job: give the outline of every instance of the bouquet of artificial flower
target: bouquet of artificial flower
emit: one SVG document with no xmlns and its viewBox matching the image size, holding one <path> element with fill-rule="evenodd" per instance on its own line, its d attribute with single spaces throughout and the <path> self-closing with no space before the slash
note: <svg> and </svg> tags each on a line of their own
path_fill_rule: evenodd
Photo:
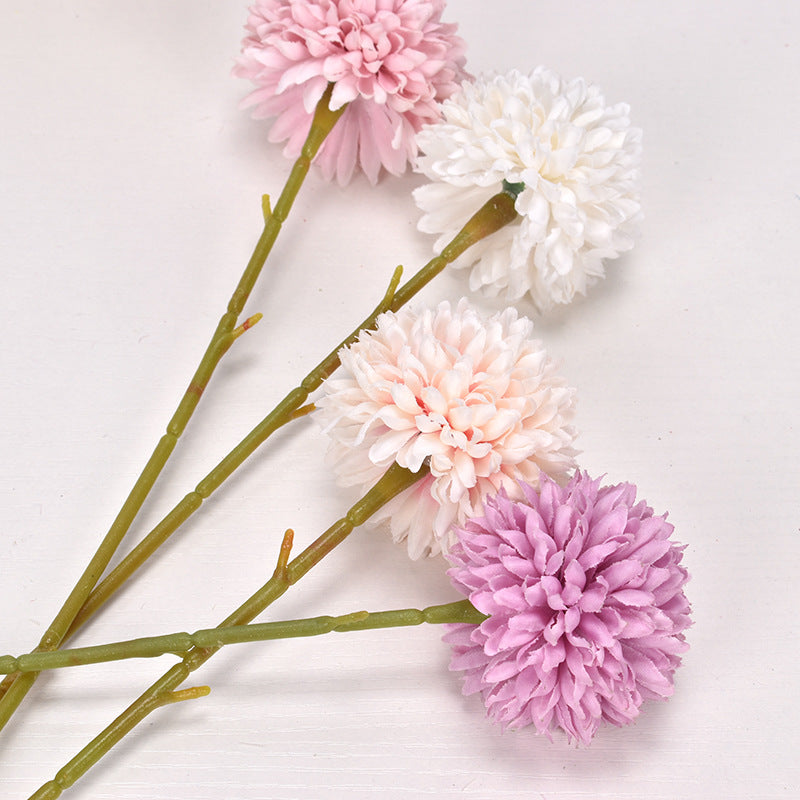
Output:
<svg viewBox="0 0 800 800">
<path fill-rule="evenodd" d="M 177 409 L 122 509 L 38 647 L 30 654 L 0 657 L 0 728 L 8 722 L 43 669 L 175 653 L 180 660 L 31 798 L 56 798 L 157 707 L 206 694 L 207 687 L 180 689 L 189 675 L 224 646 L 240 642 L 425 623 L 445 625 L 454 670 L 463 673 L 465 694 L 480 693 L 491 718 L 504 727 L 531 726 L 550 737 L 560 729 L 570 741 L 588 744 L 603 722 L 624 726 L 636 717 L 644 700 L 670 696 L 690 622 L 681 552 L 665 516 L 656 514 L 629 483 L 606 485 L 577 468 L 575 394 L 527 320 L 513 307 L 486 315 L 468 299 L 427 308 L 407 305 L 447 265 L 470 270 L 469 289 L 502 295 L 509 303 L 528 296 L 540 311 L 569 302 L 603 276 L 603 262 L 632 248 L 639 216 L 640 131 L 630 126 L 627 105 L 608 106 L 598 88 L 580 79 L 567 81 L 545 68 L 472 78 L 465 70 L 464 43 L 443 19 L 444 0 L 256 0 L 234 73 L 256 85 L 244 104 L 272 122 L 270 136 L 295 163 L 275 206 L 264 197 L 264 231 Z M 421 210 L 420 231 L 438 235 L 435 257 L 404 283 L 398 269 L 375 309 L 323 358 L 110 572 L 108 566 L 183 433 L 221 358 L 261 317 L 241 315 L 312 163 L 344 186 L 359 169 L 376 185 L 382 174 L 402 175 L 408 164 L 431 180 L 413 193 Z M 359 494 L 349 509 L 307 548 L 292 558 L 292 532 L 286 532 L 271 578 L 216 627 L 71 650 L 63 646 L 275 431 L 310 412 L 330 439 L 328 462 L 342 485 Z M 364 523 L 388 530 L 413 559 L 438 558 L 463 600 L 438 606 L 254 623 L 254 619 Z"/>
</svg>

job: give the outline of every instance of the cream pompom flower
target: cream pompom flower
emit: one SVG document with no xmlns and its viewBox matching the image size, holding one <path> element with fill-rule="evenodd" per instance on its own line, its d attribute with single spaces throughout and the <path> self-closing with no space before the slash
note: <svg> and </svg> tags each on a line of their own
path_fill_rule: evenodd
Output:
<svg viewBox="0 0 800 800">
<path fill-rule="evenodd" d="M 421 154 L 416 167 L 434 182 L 415 190 L 415 200 L 424 213 L 418 225 L 423 232 L 441 234 L 436 248 L 451 238 L 467 215 L 501 189 L 503 181 L 526 184 L 515 203 L 520 220 L 477 245 L 455 262 L 455 266 L 471 267 L 470 289 L 484 287 L 491 294 L 503 293 L 512 301 L 528 293 L 541 311 L 559 303 L 568 303 L 604 274 L 603 259 L 615 257 L 632 247 L 640 214 L 640 188 L 641 131 L 630 126 L 628 105 L 607 106 L 600 90 L 582 79 L 567 81 L 542 66 L 528 75 L 517 72 L 479 78 L 443 103 L 443 121 L 425 126 L 417 137 Z"/>
<path fill-rule="evenodd" d="M 375 331 L 363 332 L 355 343 L 340 352 L 344 376 L 327 379 L 316 415 L 331 438 L 329 457 L 341 484 L 369 489 L 393 462 L 416 473 L 426 463 L 431 473 L 384 506 L 372 520 L 389 521 L 395 541 L 406 539 L 411 558 L 446 551 L 455 539 L 450 527 L 479 512 L 483 498 L 503 487 L 512 497 L 520 491 L 519 481 L 537 486 L 542 472 L 560 480 L 574 467 L 574 390 L 568 387 L 539 341 L 531 339 L 532 323 L 511 308 L 485 319 L 463 299 L 454 310 L 448 302 L 417 313 L 407 309 L 379 316 Z"/>
<path fill-rule="evenodd" d="M 457 26 L 440 22 L 445 0 L 257 0 L 251 8 L 241 52 L 233 73 L 253 82 L 258 88 L 245 99 L 245 106 L 254 106 L 256 118 L 277 117 L 270 131 L 270 141 L 286 141 L 285 156 L 296 157 L 309 130 L 313 112 L 329 84 L 333 84 L 330 108 L 334 111 L 348 104 L 343 114 L 315 159 L 327 180 L 335 175 L 341 184 L 349 182 L 357 163 L 374 184 L 382 167 L 392 174 L 403 174 L 407 162 L 417 154 L 415 135 L 422 125 L 440 118 L 439 103 L 457 90 L 464 73 L 464 41 L 454 34 Z"/>
</svg>

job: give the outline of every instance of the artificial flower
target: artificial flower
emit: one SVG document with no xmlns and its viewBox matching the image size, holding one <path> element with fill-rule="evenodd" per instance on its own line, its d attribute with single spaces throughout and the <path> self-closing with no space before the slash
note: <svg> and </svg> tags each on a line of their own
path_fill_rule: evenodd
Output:
<svg viewBox="0 0 800 800">
<path fill-rule="evenodd" d="M 638 714 L 642 700 L 672 695 L 674 673 L 687 646 L 683 632 L 690 625 L 689 606 L 683 590 L 689 574 L 681 564 L 683 548 L 670 540 L 674 527 L 643 502 L 636 502 L 636 487 L 627 483 L 604 487 L 584 473 L 577 473 L 565 488 L 544 477 L 538 490 L 523 485 L 524 500 L 513 500 L 502 491 L 484 502 L 484 516 L 467 521 L 458 531 L 458 541 L 449 552 L 451 580 L 487 618 L 481 625 L 453 625 L 444 639 L 454 646 L 451 667 L 465 673 L 464 694 L 481 693 L 490 716 L 504 727 L 516 728 L 531 724 L 542 734 L 562 727 L 570 739 L 588 744 L 602 720 L 619 725 L 629 724 Z"/>
<path fill-rule="evenodd" d="M 255 107 L 254 116 L 261 118 L 276 117 L 270 132 L 270 141 L 287 141 L 284 154 L 296 158 L 309 129 L 313 112 L 330 82 L 333 86 L 330 107 L 333 111 L 347 105 L 344 113 L 323 144 L 316 160 L 327 180 L 335 175 L 341 184 L 349 182 L 357 163 L 374 184 L 382 167 L 392 174 L 403 174 L 407 162 L 417 153 L 415 135 L 422 125 L 440 118 L 439 103 L 456 91 L 464 75 L 464 43 L 455 33 L 456 26 L 440 22 L 445 0 L 257 0 L 251 8 L 241 53 L 233 72 L 258 86 L 243 103 Z"/>
<path fill-rule="evenodd" d="M 568 387 L 539 341 L 531 339 L 532 323 L 511 308 L 485 319 L 464 299 L 455 309 L 448 303 L 418 312 L 407 309 L 379 316 L 376 330 L 362 333 L 357 342 L 340 352 L 344 377 L 332 377 L 324 384 L 324 396 L 317 402 L 319 419 L 331 437 L 329 456 L 341 484 L 369 488 L 393 461 L 415 472 L 427 463 L 431 473 L 384 506 L 373 519 L 389 521 L 395 541 L 406 539 L 411 558 L 446 550 L 453 539 L 451 525 L 479 511 L 483 497 L 505 486 L 510 494 L 519 491 L 518 480 L 538 485 L 541 473 L 563 478 L 574 466 L 574 390 Z"/>
<path fill-rule="evenodd" d="M 455 262 L 455 266 L 471 267 L 470 287 L 516 300 L 528 293 L 541 311 L 559 303 L 568 303 L 604 274 L 603 259 L 613 258 L 632 247 L 640 214 L 640 177 L 641 131 L 630 126 L 628 105 L 607 106 L 600 90 L 582 79 L 567 81 L 541 66 L 528 75 L 516 72 L 479 78 L 442 103 L 443 120 L 423 128 L 417 138 L 421 152 L 416 167 L 434 182 L 416 189 L 414 196 L 423 213 L 418 226 L 423 232 L 441 234 L 437 247 L 452 238 L 467 214 L 501 189 L 503 181 L 526 184 L 515 203 L 520 220 L 474 247 Z"/>
</svg>

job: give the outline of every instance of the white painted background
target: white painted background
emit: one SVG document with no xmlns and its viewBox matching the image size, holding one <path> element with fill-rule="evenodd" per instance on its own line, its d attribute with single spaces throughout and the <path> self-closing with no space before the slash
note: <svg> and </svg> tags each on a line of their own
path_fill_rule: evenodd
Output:
<svg viewBox="0 0 800 800">
<path fill-rule="evenodd" d="M 645 134 L 643 238 L 588 298 L 536 324 L 579 392 L 582 466 L 611 480 L 633 480 L 657 511 L 669 510 L 691 570 L 695 625 L 673 700 L 649 707 L 630 729 L 604 729 L 588 750 L 522 732 L 503 735 L 486 721 L 478 698 L 463 698 L 437 630 L 420 628 L 240 647 L 220 654 L 195 676 L 213 687 L 209 698 L 159 711 L 68 795 L 76 800 L 268 800 L 390 797 L 606 799 L 796 798 L 798 791 L 798 589 L 800 502 L 798 479 L 800 166 L 798 101 L 800 6 L 793 2 L 590 2 L 450 0 L 447 18 L 461 25 L 472 72 L 544 65 L 600 83 L 609 102 L 627 101 Z M 2 277 L 0 296 L 0 653 L 19 653 L 34 645 L 112 519 L 185 385 L 260 230 L 260 193 L 277 193 L 289 168 L 261 125 L 236 109 L 248 87 L 229 76 L 246 10 L 237 2 L 0 2 L 0 149 Z M 267 317 L 226 358 L 134 532 L 140 537 L 375 303 L 396 263 L 415 269 L 429 257 L 430 240 L 415 231 L 414 176 L 339 189 L 311 175 L 248 310 Z M 347 508 L 322 462 L 323 439 L 307 421 L 274 438 L 78 641 L 87 643 L 214 625 L 268 577 L 283 528 L 293 526 L 305 544 Z M 23 800 L 173 661 L 166 658 L 47 675 L 0 738 L 0 798 Z M 274 618 L 426 604 L 454 598 L 439 560 L 414 564 L 380 532 L 356 535 L 272 609 Z M 467 290 L 462 274 L 447 274 L 425 290 L 426 300 L 455 299 Z"/>
</svg>

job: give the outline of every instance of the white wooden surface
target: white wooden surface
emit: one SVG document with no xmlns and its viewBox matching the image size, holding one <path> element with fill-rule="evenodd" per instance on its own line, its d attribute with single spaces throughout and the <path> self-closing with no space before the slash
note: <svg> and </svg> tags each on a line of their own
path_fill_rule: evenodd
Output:
<svg viewBox="0 0 800 800">
<path fill-rule="evenodd" d="M 603 730 L 590 749 L 574 749 L 526 731 L 503 735 L 485 720 L 479 699 L 462 697 L 437 630 L 421 628 L 241 647 L 222 653 L 195 676 L 213 687 L 209 698 L 159 711 L 71 792 L 74 800 L 415 798 L 794 798 L 798 792 L 798 478 L 800 166 L 798 102 L 800 7 L 796 2 L 590 2 L 450 0 L 447 18 L 460 23 L 473 71 L 547 66 L 600 83 L 610 101 L 627 101 L 645 134 L 644 237 L 588 298 L 538 323 L 539 332 L 579 390 L 582 466 L 615 480 L 633 480 L 657 511 L 669 509 L 691 569 L 695 624 L 674 700 L 647 708 L 633 728 Z M 2 1 L 0 229 L 2 244 L 0 423 L 0 652 L 16 654 L 33 646 L 104 532 L 162 430 L 219 315 L 259 229 L 260 192 L 277 192 L 289 168 L 260 125 L 236 108 L 247 87 L 229 76 L 246 12 L 240 3 Z M 396 263 L 415 268 L 427 259 L 431 242 L 415 231 L 414 176 L 339 189 L 311 176 L 249 308 L 267 317 L 227 357 L 134 532 L 139 537 L 376 301 Z M 302 546 L 347 507 L 323 465 L 321 436 L 306 421 L 274 438 L 79 640 L 84 643 L 214 625 L 268 577 L 283 528 L 294 526 Z M 47 675 L 0 738 L 0 798 L 24 799 L 172 662 L 166 658 Z M 425 604 L 454 598 L 439 561 L 414 564 L 381 533 L 360 532 L 274 607 L 273 618 Z M 444 275 L 424 293 L 430 302 L 466 292 L 463 275 Z"/>
</svg>

